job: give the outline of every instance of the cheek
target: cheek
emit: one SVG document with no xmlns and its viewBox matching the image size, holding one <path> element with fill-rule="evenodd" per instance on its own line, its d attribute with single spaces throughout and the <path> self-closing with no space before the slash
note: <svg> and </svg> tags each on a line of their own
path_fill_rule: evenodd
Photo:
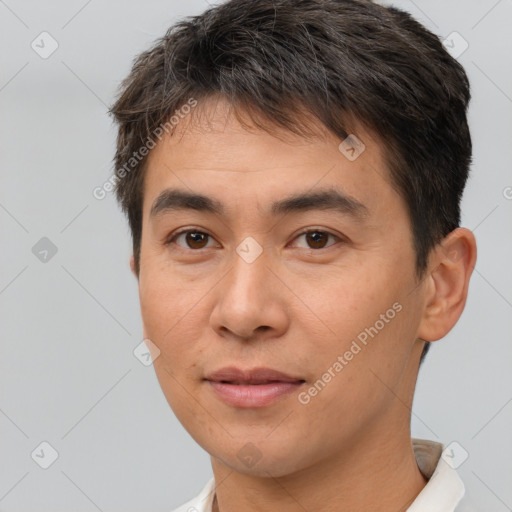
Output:
<svg viewBox="0 0 512 512">
<path fill-rule="evenodd" d="M 155 268 L 153 271 L 146 268 L 139 277 L 139 296 L 145 337 L 149 338 L 160 350 L 161 363 L 174 372 L 178 370 L 185 371 L 194 366 L 200 352 L 201 333 L 207 323 L 207 317 L 202 300 L 205 294 L 204 287 L 185 283 L 167 270 Z"/>
<path fill-rule="evenodd" d="M 296 312 L 294 320 L 300 322 L 307 318 L 308 324 L 303 323 L 302 328 L 308 331 L 315 330 L 318 334 L 318 339 L 324 339 L 323 343 L 314 342 L 317 350 L 320 345 L 339 351 L 349 347 L 352 340 L 378 320 L 380 315 L 388 310 L 397 299 L 398 291 L 396 286 L 392 287 L 387 283 L 363 272 L 336 268 L 329 270 L 329 275 L 319 276 L 315 279 L 306 279 L 296 280 L 294 284 L 294 292 L 303 302 L 297 301 Z"/>
<path fill-rule="evenodd" d="M 323 280 L 321 287 L 311 286 L 310 281 L 303 290 L 297 289 L 297 293 L 307 298 L 306 304 L 313 315 L 296 314 L 295 318 L 300 324 L 299 329 L 308 334 L 309 343 L 300 351 L 309 357 L 307 365 L 314 374 L 312 387 L 307 390 L 303 402 L 314 403 L 312 408 L 332 405 L 333 410 L 359 410 L 362 402 L 368 405 L 379 399 L 380 394 L 376 394 L 377 374 L 385 381 L 396 382 L 411 350 L 414 337 L 414 320 L 409 320 L 409 314 L 414 314 L 414 306 L 405 301 L 403 290 L 407 289 L 406 284 L 398 279 L 380 278 L 374 273 L 367 275 L 348 273 L 343 278 Z M 381 276 L 391 275 L 382 270 Z"/>
<path fill-rule="evenodd" d="M 153 365 L 159 383 L 168 403 L 180 421 L 187 425 L 193 423 L 196 412 L 190 397 L 197 395 L 202 371 L 198 364 L 201 359 L 203 351 L 202 344 L 204 328 L 206 318 L 201 307 L 201 297 L 205 293 L 195 287 L 191 288 L 180 286 L 179 281 L 170 276 L 168 271 L 162 270 L 151 272 L 147 270 L 140 275 L 139 286 L 141 312 L 144 328 L 144 336 L 150 339 L 160 350 L 159 356 L 154 360 Z"/>
</svg>

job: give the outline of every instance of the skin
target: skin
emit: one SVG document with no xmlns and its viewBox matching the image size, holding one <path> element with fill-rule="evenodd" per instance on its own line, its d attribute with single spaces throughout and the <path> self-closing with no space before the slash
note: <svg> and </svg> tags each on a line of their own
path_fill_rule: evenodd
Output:
<svg viewBox="0 0 512 512">
<path fill-rule="evenodd" d="M 463 312 L 476 253 L 474 234 L 464 228 L 455 229 L 431 252 L 428 270 L 421 280 L 416 277 L 411 227 L 404 201 L 390 184 L 380 141 L 359 126 L 356 132 L 367 148 L 355 161 L 349 161 L 337 148 L 341 141 L 318 125 L 319 138 L 310 141 L 281 130 L 272 135 L 260 129 L 244 130 L 222 100 L 198 105 L 209 116 L 183 118 L 173 136 L 165 136 L 149 154 L 144 185 L 143 224 L 138 282 L 144 333 L 161 351 L 153 363 L 160 385 L 175 415 L 194 439 L 210 454 L 217 489 L 214 511 L 327 511 L 405 510 L 427 483 L 417 466 L 411 444 L 410 415 L 423 341 L 436 341 L 448 333 Z M 269 367 L 306 380 L 304 386 L 267 407 L 239 408 L 221 402 L 204 379 L 207 373 L 231 365 L 243 368 Z M 344 213 L 318 209 L 275 216 L 269 213 L 270 204 L 293 193 L 314 191 L 332 185 L 365 205 L 369 214 L 359 221 Z M 307 405 L 298 400 L 299 391 L 307 390 L 350 348 L 352 341 L 398 301 L 402 308 Z M 224 203 L 226 211 L 222 216 L 185 209 L 150 216 L 151 205 L 164 189 L 173 187 L 204 194 Z M 249 235 L 257 241 L 264 252 L 250 264 L 238 255 L 235 248 Z M 191 248 L 185 234 L 166 245 L 170 235 L 184 226 L 211 235 Z M 249 467 L 237 454 L 249 441 L 260 459 Z M 334 234 L 317 246 L 302 231 L 310 229 Z"/>
</svg>

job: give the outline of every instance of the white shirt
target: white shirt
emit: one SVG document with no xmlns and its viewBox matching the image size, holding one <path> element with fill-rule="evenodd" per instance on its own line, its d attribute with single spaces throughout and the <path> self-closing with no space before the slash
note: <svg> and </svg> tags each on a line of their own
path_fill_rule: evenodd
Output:
<svg viewBox="0 0 512 512">
<path fill-rule="evenodd" d="M 440 443 L 412 438 L 414 453 L 419 469 L 428 481 L 426 485 L 406 511 L 407 512 L 473 512 L 474 508 L 463 499 L 465 488 L 463 483 L 456 471 L 447 461 L 450 458 L 442 457 L 444 446 Z M 213 476 L 197 496 L 174 510 L 173 512 L 212 512 L 212 505 L 215 494 L 215 482 Z"/>
</svg>

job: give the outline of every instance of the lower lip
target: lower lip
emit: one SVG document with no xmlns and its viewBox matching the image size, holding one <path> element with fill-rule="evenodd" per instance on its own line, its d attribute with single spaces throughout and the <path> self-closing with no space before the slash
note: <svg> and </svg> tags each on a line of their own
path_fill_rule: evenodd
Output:
<svg viewBox="0 0 512 512">
<path fill-rule="evenodd" d="M 238 385 L 214 381 L 207 381 L 219 397 L 226 403 L 233 406 L 245 408 L 252 408 L 263 407 L 271 404 L 280 398 L 291 393 L 299 388 L 304 382 L 278 382 L 256 385 Z"/>
</svg>

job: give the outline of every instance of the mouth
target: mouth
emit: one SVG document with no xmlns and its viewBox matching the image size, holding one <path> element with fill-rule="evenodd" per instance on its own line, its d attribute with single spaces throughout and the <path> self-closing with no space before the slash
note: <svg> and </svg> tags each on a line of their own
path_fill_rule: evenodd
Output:
<svg viewBox="0 0 512 512">
<path fill-rule="evenodd" d="M 296 377 L 268 368 L 257 368 L 249 370 L 244 370 L 233 367 L 229 367 L 217 371 L 210 374 L 204 379 L 214 391 L 216 396 L 229 405 L 242 408 L 254 408 L 267 406 L 287 396 L 305 383 L 305 379 Z"/>
<path fill-rule="evenodd" d="M 232 366 L 225 367 L 208 374 L 205 378 L 205 380 L 235 384 L 266 384 L 274 382 L 292 382 L 305 381 L 300 377 L 289 375 L 274 369 L 261 367 L 249 369 L 243 369 Z"/>
<path fill-rule="evenodd" d="M 218 382 L 226 384 L 237 385 L 261 385 L 286 382 L 293 383 L 299 383 L 306 382 L 302 379 L 295 381 L 273 380 L 261 380 L 239 381 L 228 381 L 230 380 L 212 381 L 214 382 Z"/>
</svg>

